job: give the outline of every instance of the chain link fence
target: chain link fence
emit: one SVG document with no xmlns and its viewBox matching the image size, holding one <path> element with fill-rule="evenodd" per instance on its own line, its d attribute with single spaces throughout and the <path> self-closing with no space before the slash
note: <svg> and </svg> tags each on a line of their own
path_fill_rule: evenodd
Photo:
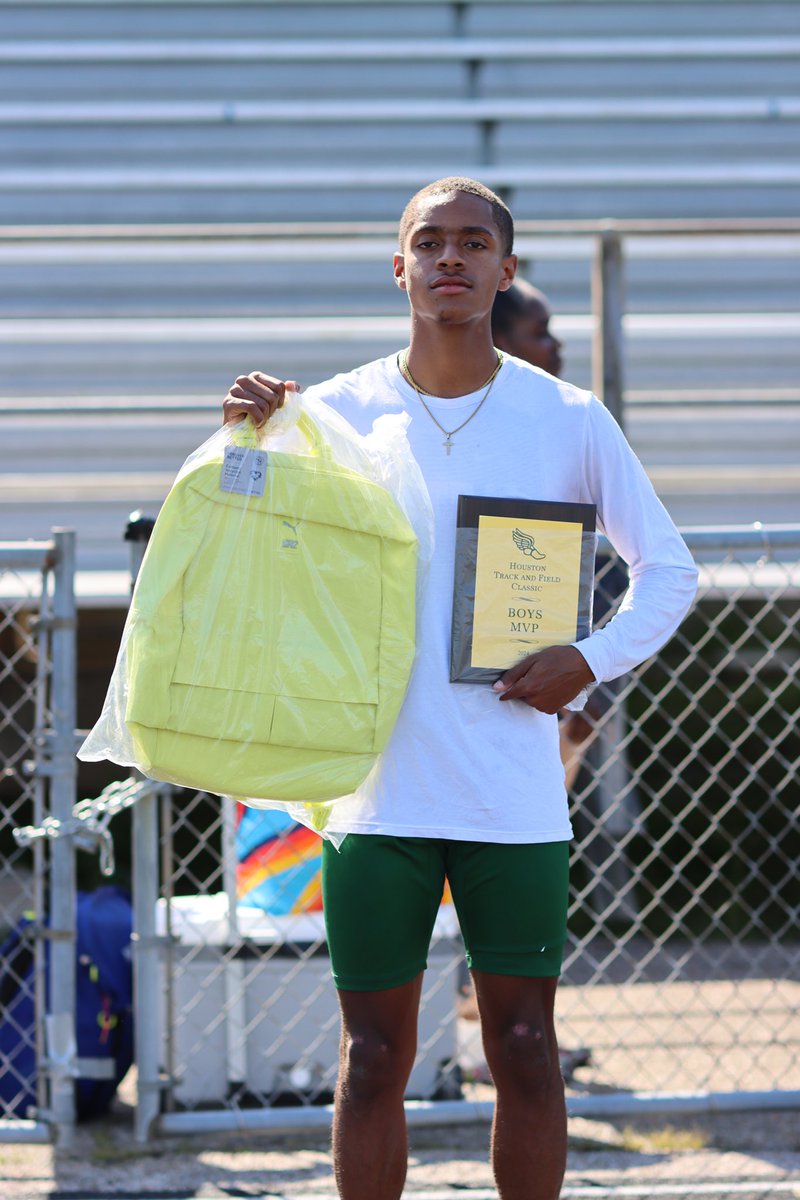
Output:
<svg viewBox="0 0 800 1200">
<path fill-rule="evenodd" d="M 632 675 L 597 692 L 586 717 L 560 727 L 575 824 L 570 935 L 556 1015 L 572 1111 L 591 1114 L 644 1105 L 800 1105 L 800 916 L 798 798 L 800 683 L 800 529 L 690 531 L 686 537 L 700 567 L 701 587 L 695 608 L 666 648 Z M 135 809 L 134 853 L 139 929 L 139 1044 L 139 1133 L 251 1127 L 288 1128 L 327 1121 L 337 1070 L 338 1013 L 322 925 L 316 837 L 280 815 L 246 810 L 202 793 L 152 787 Z M 419 1052 L 407 1093 L 410 1116 L 481 1113 L 492 1098 L 454 914 L 444 902 L 431 946 L 420 1020 Z M 622 564 L 606 549 L 597 568 L 596 620 L 611 617 L 627 582 Z"/>
<path fill-rule="evenodd" d="M 52 542 L 0 544 L 0 852 L 0 1140 L 29 1141 L 49 1139 L 54 1124 L 67 1134 L 74 1120 L 74 863 L 71 845 L 56 836 L 60 822 L 71 813 L 75 795 L 75 672 L 74 533 L 56 530 Z M 27 839 L 21 831 L 45 828 L 50 834 Z"/>
<path fill-rule="evenodd" d="M 587 715 L 561 724 L 561 740 L 575 823 L 570 934 L 556 1016 L 573 1112 L 603 1114 L 641 1107 L 800 1106 L 800 830 L 798 826 L 800 529 L 691 531 L 686 537 L 700 567 L 701 587 L 695 608 L 665 650 L 628 678 L 596 692 Z M 81 1069 L 72 1038 L 75 958 L 73 916 L 75 848 L 100 846 L 109 868 L 109 824 L 115 813 L 133 805 L 138 1133 L 219 1128 L 293 1128 L 327 1122 L 336 1075 L 339 1020 L 322 925 L 318 840 L 282 815 L 244 809 L 219 798 L 138 780 L 111 787 L 96 801 L 74 805 L 74 615 L 69 544 L 0 548 L 0 708 L 4 765 L 0 913 L 6 934 L 30 910 L 25 971 L 6 946 L 1 953 L 4 1044 L 0 1052 L 0 1139 L 34 1139 L 69 1130 L 74 1119 L 73 1084 Z M 420 1020 L 419 1052 L 408 1090 L 409 1119 L 460 1120 L 488 1113 L 492 1098 L 455 918 L 445 895 L 430 953 Z M 625 586 L 624 568 L 606 551 L 598 568 L 596 616 L 601 623 L 612 615 Z M 15 998 L 26 999 L 35 1016 L 22 1022 L 13 1013 Z"/>
<path fill-rule="evenodd" d="M 800 828 L 798 809 L 800 677 L 798 531 L 722 531 L 691 534 L 688 539 L 702 574 L 697 606 L 665 649 L 621 685 L 615 702 L 602 714 L 573 789 L 576 834 L 570 945 L 559 1007 L 561 1039 L 589 1045 L 592 1059 L 580 1088 L 664 1093 L 794 1091 L 800 1088 Z"/>
</svg>

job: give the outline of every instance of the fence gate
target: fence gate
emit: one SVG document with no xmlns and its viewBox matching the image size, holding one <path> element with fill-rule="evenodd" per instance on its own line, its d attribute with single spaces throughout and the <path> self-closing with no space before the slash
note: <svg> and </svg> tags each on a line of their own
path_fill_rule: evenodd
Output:
<svg viewBox="0 0 800 1200">
<path fill-rule="evenodd" d="M 60 826 L 71 818 L 75 795 L 75 701 L 76 679 L 74 574 L 74 532 L 57 529 L 51 541 L 0 544 L 0 894 L 0 1141 L 44 1141 L 56 1130 L 66 1140 L 74 1122 L 75 873 L 71 840 L 57 836 Z"/>
<path fill-rule="evenodd" d="M 800 528 L 686 532 L 702 576 L 697 604 L 667 648 L 632 675 L 596 694 L 590 713 L 593 726 L 566 725 L 563 746 L 575 824 L 570 936 L 556 1014 L 573 1114 L 603 1115 L 649 1108 L 699 1110 L 715 1107 L 800 1107 L 800 971 L 798 781 L 800 762 Z M 135 808 L 134 849 L 138 938 L 137 963 L 139 1030 L 139 1134 L 245 1128 L 284 1129 L 324 1124 L 336 1077 L 337 1004 L 329 973 L 319 904 L 315 836 L 280 816 L 240 809 L 215 797 L 161 786 L 146 793 Z M 453 912 L 444 906 L 434 935 L 420 1021 L 420 1050 L 406 1100 L 409 1121 L 485 1119 L 494 1095 L 482 1062 L 479 1029 L 462 994 L 462 957 Z M 609 619 L 626 585 L 625 570 L 609 550 L 598 559 L 596 620 Z"/>
</svg>

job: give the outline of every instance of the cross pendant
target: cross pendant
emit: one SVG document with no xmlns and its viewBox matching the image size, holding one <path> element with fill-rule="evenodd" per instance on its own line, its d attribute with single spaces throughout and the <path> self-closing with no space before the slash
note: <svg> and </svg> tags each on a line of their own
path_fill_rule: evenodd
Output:
<svg viewBox="0 0 800 1200">
<path fill-rule="evenodd" d="M 449 456 L 451 451 L 452 445 L 452 439 L 450 434 L 447 434 L 446 440 L 443 443 L 446 450 L 447 455 Z"/>
</svg>

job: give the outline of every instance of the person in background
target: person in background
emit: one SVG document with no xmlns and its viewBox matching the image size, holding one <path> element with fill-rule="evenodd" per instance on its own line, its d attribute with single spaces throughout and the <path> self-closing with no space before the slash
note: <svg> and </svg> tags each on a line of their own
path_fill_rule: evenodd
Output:
<svg viewBox="0 0 800 1200">
<path fill-rule="evenodd" d="M 507 291 L 498 293 L 493 304 L 491 322 L 494 345 L 500 350 L 519 358 L 557 377 L 561 376 L 563 364 L 562 344 L 549 328 L 552 315 L 550 303 L 545 294 L 524 279 L 517 277 Z"/>
<path fill-rule="evenodd" d="M 507 291 L 498 293 L 494 301 L 491 318 L 494 345 L 501 351 L 521 359 L 555 377 L 561 377 L 564 363 L 563 344 L 550 327 L 552 307 L 548 297 L 526 279 L 517 276 Z M 559 715 L 559 750 L 565 773 L 565 785 L 569 793 L 573 790 L 587 751 L 598 734 L 598 724 L 613 703 L 616 689 L 614 684 L 599 684 L 591 694 L 583 710 L 578 712 L 563 710 Z M 596 584 L 594 603 L 594 621 L 607 614 L 625 592 L 627 581 L 620 566 L 615 564 L 600 573 L 602 580 Z M 561 1072 L 567 1080 L 578 1067 L 587 1065 L 591 1060 L 591 1051 L 586 1047 L 571 1048 L 560 1046 Z M 460 1015 L 473 1019 L 477 1017 L 477 1007 L 471 982 L 468 977 L 461 989 Z M 617 593 L 613 598 L 609 594 L 609 586 Z"/>
<path fill-rule="evenodd" d="M 494 345 L 501 351 L 521 359 L 557 377 L 561 376 L 563 365 L 562 344 L 550 328 L 552 309 L 547 296 L 525 279 L 517 277 L 507 291 L 498 292 L 493 305 L 491 319 Z M 559 742 L 568 791 L 573 787 L 585 752 L 596 731 L 596 723 L 607 710 L 613 698 L 611 690 L 598 687 L 591 695 L 584 709 L 579 712 L 561 712 L 559 724 Z M 595 602 L 595 621 L 599 615 L 596 595 Z M 608 611 L 609 603 L 603 603 L 603 610 Z"/>
<path fill-rule="evenodd" d="M 629 775 L 624 752 L 619 746 L 621 732 L 619 707 L 615 707 L 622 681 L 617 679 L 598 684 L 581 712 L 562 711 L 559 715 L 559 744 L 567 791 L 574 794 L 582 767 L 590 773 L 580 792 L 575 818 L 580 825 L 579 835 L 593 881 L 586 898 L 598 918 L 630 920 L 635 911 L 631 872 L 619 847 L 619 838 L 627 835 L 640 810 Z M 518 275 L 507 292 L 498 292 L 491 312 L 494 346 L 559 378 L 563 371 L 563 345 L 550 328 L 553 308 L 546 294 Z M 629 582 L 624 565 L 614 556 L 598 554 L 593 605 L 593 622 L 596 629 L 613 615 L 621 601 Z M 561 1049 L 561 1069 L 567 1079 L 572 1070 L 591 1061 L 589 1049 Z M 468 1013 L 476 1007 L 469 997 L 463 1006 Z"/>
</svg>

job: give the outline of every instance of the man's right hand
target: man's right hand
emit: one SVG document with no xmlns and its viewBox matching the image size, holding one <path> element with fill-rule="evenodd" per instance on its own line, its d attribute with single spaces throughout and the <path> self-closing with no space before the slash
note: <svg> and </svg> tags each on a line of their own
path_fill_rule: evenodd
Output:
<svg viewBox="0 0 800 1200">
<path fill-rule="evenodd" d="M 256 426 L 260 426 L 272 416 L 275 410 L 283 406 L 286 391 L 300 392 L 300 386 L 294 381 L 281 381 L 262 372 L 255 371 L 249 374 L 238 377 L 223 401 L 223 423 L 238 421 L 247 416 L 252 418 Z"/>
</svg>

